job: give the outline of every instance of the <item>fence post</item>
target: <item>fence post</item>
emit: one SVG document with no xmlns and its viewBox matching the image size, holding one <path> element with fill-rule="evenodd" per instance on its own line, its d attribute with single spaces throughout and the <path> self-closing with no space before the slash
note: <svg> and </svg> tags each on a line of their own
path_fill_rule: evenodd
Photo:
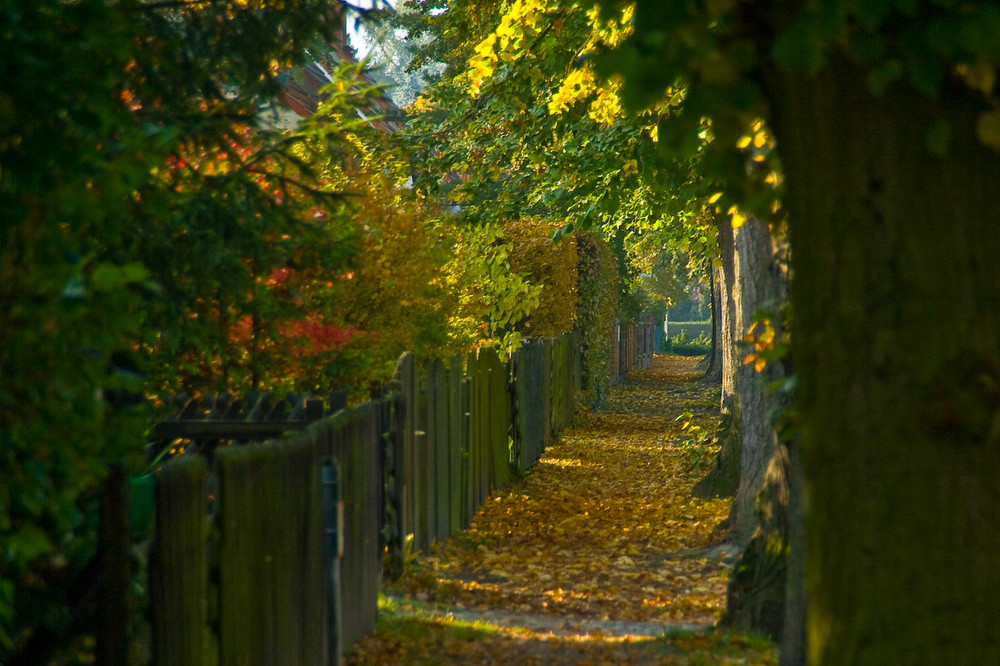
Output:
<svg viewBox="0 0 1000 666">
<path fill-rule="evenodd" d="M 153 641 L 153 662 L 159 666 L 182 666 L 200 661 L 206 651 L 207 623 L 206 592 L 208 585 L 207 513 L 208 509 L 207 466 L 201 456 L 181 456 L 166 463 L 155 475 L 155 527 L 150 550 L 148 583 Z M 216 640 L 214 647 L 217 652 L 219 646 Z"/>
</svg>

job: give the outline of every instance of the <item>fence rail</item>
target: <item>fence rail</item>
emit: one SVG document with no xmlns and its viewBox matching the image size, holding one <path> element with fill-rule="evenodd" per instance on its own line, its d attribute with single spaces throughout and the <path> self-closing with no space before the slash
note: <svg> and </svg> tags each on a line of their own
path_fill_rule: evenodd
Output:
<svg viewBox="0 0 1000 666">
<path fill-rule="evenodd" d="M 188 454 L 168 460 L 155 474 L 154 522 L 150 541 L 148 586 L 153 659 L 155 664 L 338 664 L 345 650 L 375 627 L 378 588 L 385 562 L 399 572 L 407 540 L 418 550 L 465 528 L 487 495 L 536 463 L 548 445 L 571 420 L 582 371 L 578 336 L 530 340 L 505 364 L 491 348 L 444 362 L 419 363 L 412 353 L 403 354 L 386 395 L 359 406 L 330 413 L 338 401 L 291 400 L 279 411 L 261 409 L 262 397 L 239 404 L 227 396 L 207 403 L 188 403 L 178 416 L 157 430 L 159 436 L 192 438 Z M 648 366 L 653 344 L 648 327 L 625 327 L 625 346 L 616 346 L 617 373 Z M 265 426 L 286 438 L 240 446 L 223 445 L 261 432 Z"/>
</svg>

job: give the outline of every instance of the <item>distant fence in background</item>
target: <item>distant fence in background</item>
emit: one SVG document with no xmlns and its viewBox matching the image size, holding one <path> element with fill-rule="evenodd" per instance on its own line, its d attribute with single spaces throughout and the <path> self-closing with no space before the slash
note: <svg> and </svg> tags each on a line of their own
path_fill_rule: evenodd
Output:
<svg viewBox="0 0 1000 666">
<path fill-rule="evenodd" d="M 655 325 L 652 317 L 646 317 L 645 321 L 635 323 L 623 324 L 617 322 L 613 325 L 610 335 L 611 356 L 609 360 L 610 381 L 612 385 L 618 384 L 630 374 L 638 370 L 646 369 L 651 366 L 655 345 Z"/>
<path fill-rule="evenodd" d="M 420 364 L 410 352 L 400 357 L 395 378 L 384 395 L 356 407 L 338 409 L 342 397 L 289 399 L 277 412 L 264 396 L 241 403 L 227 397 L 188 408 L 187 416 L 162 423 L 158 436 L 179 438 L 176 449 L 188 452 L 168 460 L 134 488 L 148 488 L 132 495 L 133 511 L 146 505 L 153 519 L 133 530 L 149 529 L 148 582 L 150 645 L 143 647 L 154 664 L 338 664 L 345 650 L 375 627 L 379 583 L 386 560 L 399 572 L 408 537 L 415 551 L 466 527 L 486 496 L 538 462 L 544 449 L 571 420 L 582 373 L 579 337 L 573 334 L 529 341 L 505 364 L 491 348 L 466 357 Z M 626 327 L 631 368 L 643 367 L 648 331 Z M 265 432 L 260 438 L 286 433 L 285 439 L 233 446 Z"/>
</svg>

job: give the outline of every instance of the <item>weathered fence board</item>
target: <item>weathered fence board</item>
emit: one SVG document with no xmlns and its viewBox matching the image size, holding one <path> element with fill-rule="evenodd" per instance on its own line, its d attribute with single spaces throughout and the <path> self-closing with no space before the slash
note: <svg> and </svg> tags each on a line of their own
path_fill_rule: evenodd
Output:
<svg viewBox="0 0 1000 666">
<path fill-rule="evenodd" d="M 569 363 L 569 339 L 567 335 L 562 337 L 552 340 L 551 349 L 551 427 L 552 433 L 558 433 L 568 424 L 572 397 L 570 392 L 566 390 L 570 380 Z"/>
<path fill-rule="evenodd" d="M 522 473 L 538 462 L 545 447 L 549 430 L 548 407 L 546 384 L 548 379 L 546 371 L 547 363 L 547 346 L 543 340 L 529 340 L 515 355 L 513 361 L 516 416 L 515 439 L 517 467 Z"/>
<path fill-rule="evenodd" d="M 488 491 L 487 496 L 493 490 L 504 486 L 510 481 L 511 475 L 510 452 L 510 414 L 509 376 L 507 365 L 501 361 L 495 350 L 489 349 L 487 354 L 489 390 L 489 412 L 487 424 L 489 431 L 489 444 L 492 461 L 492 484 Z"/>
<path fill-rule="evenodd" d="M 611 384 L 616 384 L 623 380 L 634 371 L 651 367 L 654 345 L 654 325 L 648 317 L 646 323 L 624 324 L 617 323 L 613 325 L 610 334 L 610 348 L 612 352 L 609 362 L 609 376 Z"/>
<path fill-rule="evenodd" d="M 404 517 L 403 490 L 407 482 L 402 465 L 407 453 L 405 449 L 407 440 L 406 432 L 407 406 L 405 394 L 396 390 L 386 400 L 387 420 L 389 431 L 386 447 L 387 457 L 385 474 L 387 524 L 390 535 L 389 550 L 391 557 L 391 571 L 398 576 L 402 571 L 402 549 L 407 534 L 412 533 L 407 531 L 403 523 Z"/>
<path fill-rule="evenodd" d="M 315 447 L 307 441 L 228 447 L 218 452 L 219 496 L 219 625 L 220 661 L 221 666 L 256 664 L 323 664 L 326 657 L 326 599 L 322 510 Z"/>
<path fill-rule="evenodd" d="M 189 666 L 203 663 L 207 635 L 206 596 L 208 565 L 206 543 L 207 536 L 206 519 L 208 496 L 206 485 L 208 470 L 203 458 L 196 456 L 185 456 L 170 461 L 156 473 L 155 536 L 151 545 L 149 567 L 149 590 L 153 634 L 152 653 L 157 666 Z"/>
<path fill-rule="evenodd" d="M 343 614 L 342 624 L 344 645 L 351 645 L 374 628 L 377 610 L 377 594 L 381 571 L 381 554 L 378 548 L 382 519 L 377 510 L 382 487 L 375 421 L 375 409 L 373 403 L 366 403 L 346 413 L 343 426 L 332 430 L 331 453 L 340 462 L 342 491 L 344 505 L 342 531 L 344 543 L 344 553 L 341 563 Z"/>
<path fill-rule="evenodd" d="M 449 428 L 451 440 L 448 452 L 449 478 L 450 493 L 448 499 L 449 522 L 447 528 L 448 534 L 453 534 L 466 525 L 471 518 L 465 511 L 462 493 L 463 467 L 467 450 L 467 419 L 464 395 L 466 384 L 463 374 L 461 358 L 456 355 L 449 363 L 447 393 Z"/>
<path fill-rule="evenodd" d="M 436 422 L 433 414 L 435 398 L 434 389 L 432 385 L 433 377 L 425 372 L 419 391 L 416 441 L 418 469 L 417 483 L 421 492 L 418 498 L 418 522 L 416 532 L 416 546 L 423 551 L 429 547 L 433 537 L 433 529 L 436 523 L 436 507 L 434 495 L 435 465 L 436 461 L 433 448 Z"/>
<path fill-rule="evenodd" d="M 433 378 L 434 401 L 433 408 L 434 433 L 433 448 L 435 460 L 433 490 L 435 509 L 435 520 L 432 533 L 433 539 L 443 539 L 449 535 L 450 515 L 450 448 L 453 442 L 448 415 L 449 404 L 448 377 L 443 361 L 434 361 L 430 373 Z"/>
<path fill-rule="evenodd" d="M 403 442 L 398 464 L 399 473 L 396 480 L 401 505 L 400 518 L 402 535 L 414 534 L 416 530 L 417 516 L 416 482 L 417 474 L 415 435 L 416 431 L 417 397 L 415 359 L 413 352 L 406 352 L 399 359 L 395 373 L 394 380 L 398 388 L 402 392 L 405 409 L 403 416 Z"/>
</svg>

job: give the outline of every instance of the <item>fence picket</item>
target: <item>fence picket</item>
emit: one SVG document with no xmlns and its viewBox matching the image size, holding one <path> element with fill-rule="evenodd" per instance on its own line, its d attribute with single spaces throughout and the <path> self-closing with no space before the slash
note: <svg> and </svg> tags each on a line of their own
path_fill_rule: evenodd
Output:
<svg viewBox="0 0 1000 666">
<path fill-rule="evenodd" d="M 448 416 L 448 404 L 447 375 L 443 362 L 437 359 L 432 366 L 434 402 L 433 416 L 434 426 L 434 435 L 435 479 L 433 484 L 436 520 L 433 529 L 433 539 L 443 539 L 449 535 L 450 518 L 449 514 L 450 506 L 449 498 L 451 494 L 450 482 L 451 478 L 450 469 L 449 448 L 451 444 L 450 422 Z"/>
<path fill-rule="evenodd" d="M 500 359 L 495 350 L 491 348 L 487 349 L 488 386 L 488 406 L 486 414 L 491 462 L 492 474 L 490 479 L 491 485 L 486 495 L 510 482 L 509 424 L 509 402 L 507 366 Z"/>
<path fill-rule="evenodd" d="M 206 554 L 206 514 L 208 499 L 205 484 L 208 474 L 207 464 L 199 456 L 185 456 L 170 461 L 156 473 L 156 532 L 151 547 L 149 569 L 149 588 L 153 637 L 152 652 L 155 663 L 161 666 L 187 666 L 201 663 L 208 630 L 205 604 L 208 565 Z"/>
<path fill-rule="evenodd" d="M 447 376 L 447 397 L 449 428 L 448 459 L 449 477 L 448 516 L 447 534 L 454 534 L 466 524 L 462 498 L 462 479 L 463 453 L 466 447 L 466 422 L 463 395 L 463 381 L 461 357 L 456 355 L 450 361 Z"/>
<path fill-rule="evenodd" d="M 220 531 L 218 551 L 220 578 L 219 588 L 220 664 L 320 664 L 326 650 L 322 623 L 314 620 L 325 617 L 326 605 L 322 519 L 318 467 L 313 443 L 300 441 L 226 448 L 218 452 Z"/>
</svg>

